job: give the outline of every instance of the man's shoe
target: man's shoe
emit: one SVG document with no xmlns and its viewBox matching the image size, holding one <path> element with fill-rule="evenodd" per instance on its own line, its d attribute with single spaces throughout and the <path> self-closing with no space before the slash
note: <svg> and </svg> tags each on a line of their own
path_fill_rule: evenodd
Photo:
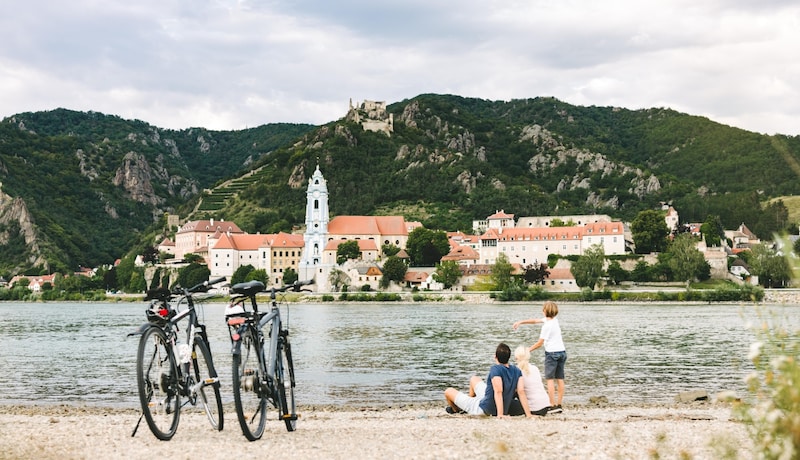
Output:
<svg viewBox="0 0 800 460">
<path fill-rule="evenodd" d="M 563 412 L 562 406 L 560 405 L 556 405 L 558 406 L 551 406 L 548 411 L 548 413 L 554 413 L 554 414 Z"/>
<path fill-rule="evenodd" d="M 454 414 L 458 413 L 449 405 L 445 407 L 447 408 L 445 409 L 448 414 Z"/>
</svg>

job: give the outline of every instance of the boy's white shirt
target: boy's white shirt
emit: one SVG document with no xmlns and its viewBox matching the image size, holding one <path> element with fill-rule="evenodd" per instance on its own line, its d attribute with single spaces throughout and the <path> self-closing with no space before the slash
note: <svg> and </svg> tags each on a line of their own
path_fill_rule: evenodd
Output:
<svg viewBox="0 0 800 460">
<path fill-rule="evenodd" d="M 560 326 L 557 318 L 545 318 L 543 320 L 543 325 L 540 334 L 540 338 L 544 340 L 544 348 L 546 352 L 552 352 L 565 351 L 565 348 L 561 334 Z"/>
</svg>

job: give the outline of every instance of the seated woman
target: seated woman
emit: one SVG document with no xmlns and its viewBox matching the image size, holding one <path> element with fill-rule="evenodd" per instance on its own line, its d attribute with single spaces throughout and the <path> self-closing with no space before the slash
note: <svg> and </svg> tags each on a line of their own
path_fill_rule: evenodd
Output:
<svg viewBox="0 0 800 460">
<path fill-rule="evenodd" d="M 515 349 L 515 357 L 516 365 L 522 370 L 524 385 L 524 392 L 532 415 L 543 416 L 547 414 L 549 407 L 549 397 L 544 387 L 540 372 L 536 366 L 529 363 L 530 359 L 530 352 L 526 346 L 520 346 Z M 512 402 L 509 411 L 509 415 L 526 415 L 523 406 L 516 397 Z"/>
</svg>

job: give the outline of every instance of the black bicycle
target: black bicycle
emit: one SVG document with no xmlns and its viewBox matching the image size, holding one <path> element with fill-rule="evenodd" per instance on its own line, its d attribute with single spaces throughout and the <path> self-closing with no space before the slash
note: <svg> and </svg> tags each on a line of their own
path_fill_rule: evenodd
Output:
<svg viewBox="0 0 800 460">
<path fill-rule="evenodd" d="M 305 285 L 313 284 L 313 280 L 265 290 L 265 285 L 258 280 L 231 285 L 231 301 L 225 313 L 232 344 L 232 380 L 236 413 L 244 435 L 250 442 L 261 438 L 265 428 L 268 404 L 278 409 L 278 419 L 284 421 L 288 431 L 296 431 L 297 417 L 295 399 L 295 377 L 288 328 L 282 321 L 277 295 L 289 291 L 300 292 Z M 269 292 L 271 304 L 270 312 L 259 312 L 256 297 L 261 292 Z M 251 312 L 247 307 L 249 302 Z"/>
<path fill-rule="evenodd" d="M 132 434 L 134 437 L 143 416 L 154 435 L 161 440 L 170 440 L 176 432 L 182 406 L 188 404 L 201 406 L 213 428 L 221 431 L 223 427 L 223 408 L 220 393 L 220 383 L 213 362 L 205 326 L 198 318 L 193 294 L 208 291 L 211 286 L 225 281 L 225 277 L 202 283 L 188 289 L 179 287 L 171 291 L 165 287 L 149 291 L 144 299 L 152 301 L 146 312 L 148 321 L 135 332 L 129 335 L 141 335 L 137 355 L 137 382 L 139 396 L 143 412 Z M 185 326 L 186 340 L 182 341 L 179 336 L 179 323 L 185 318 L 189 318 Z"/>
</svg>

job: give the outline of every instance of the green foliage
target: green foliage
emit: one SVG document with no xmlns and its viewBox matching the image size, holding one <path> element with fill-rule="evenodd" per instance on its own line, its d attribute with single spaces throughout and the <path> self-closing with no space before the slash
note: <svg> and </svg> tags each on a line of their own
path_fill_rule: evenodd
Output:
<svg viewBox="0 0 800 460">
<path fill-rule="evenodd" d="M 491 279 L 494 289 L 498 291 L 503 291 L 511 287 L 514 281 L 512 275 L 514 269 L 512 264 L 510 263 L 506 254 L 505 253 L 501 253 L 497 256 L 495 264 L 491 268 Z"/>
<path fill-rule="evenodd" d="M 189 288 L 208 280 L 210 276 L 210 269 L 204 264 L 192 263 L 180 269 L 175 285 L 177 285 L 185 288 Z"/>
<path fill-rule="evenodd" d="M 752 398 L 736 403 L 736 411 L 747 425 L 759 458 L 780 460 L 800 457 L 800 360 L 800 330 L 791 330 L 781 326 L 777 321 L 766 319 L 761 312 L 762 323 L 755 331 L 757 339 L 751 346 L 749 356 L 757 370 L 747 377 L 748 389 Z"/>
<path fill-rule="evenodd" d="M 441 260 L 441 258 L 449 252 L 450 246 L 447 237 L 446 232 L 438 230 L 432 230 L 422 227 L 418 227 L 410 232 L 406 244 L 406 252 L 409 254 L 411 266 L 433 266 Z"/>
<path fill-rule="evenodd" d="M 585 250 L 583 255 L 578 258 L 579 259 L 570 266 L 570 271 L 575 278 L 576 283 L 579 287 L 583 287 L 593 290 L 598 281 L 603 274 L 603 267 L 605 255 L 602 245 L 593 245 Z"/>
<path fill-rule="evenodd" d="M 680 281 L 690 281 L 701 278 L 711 270 L 703 255 L 700 251 L 696 249 L 696 240 L 691 235 L 683 233 L 677 236 L 670 245 L 668 251 L 670 256 L 668 264 L 673 275 L 673 279 Z"/>
<path fill-rule="evenodd" d="M 4 194 L 23 200 L 35 226 L 36 244 L 29 243 L 15 222 L 0 227 L 0 271 L 16 274 L 34 268 L 70 273 L 78 266 L 96 267 L 144 250 L 171 233 L 152 216 L 162 216 L 166 210 L 196 219 L 210 215 L 235 221 L 247 232 L 274 233 L 304 222 L 305 181 L 317 162 L 325 166 L 332 215 L 377 215 L 379 209 L 399 209 L 408 204 L 420 204 L 417 219 L 430 229 L 469 231 L 472 222 L 503 208 L 522 216 L 605 213 L 629 222 L 641 211 L 654 209 L 660 201 L 672 201 L 685 221 L 701 221 L 711 215 L 719 216 L 726 229 L 744 223 L 763 239 L 790 225 L 786 205 L 780 201 L 761 203 L 771 198 L 800 194 L 800 181 L 791 165 L 800 160 L 800 137 L 766 136 L 729 127 L 698 117 L 663 109 L 628 110 L 609 107 L 578 107 L 550 98 L 492 101 L 448 95 L 425 94 L 388 106 L 397 121 L 405 111 L 412 123 L 396 122 L 391 136 L 365 130 L 344 119 L 321 126 L 277 124 L 226 132 L 195 128 L 179 131 L 160 129 L 141 121 L 100 114 L 60 110 L 15 115 L 0 122 L 0 180 Z M 125 167 L 146 162 L 151 172 L 152 195 L 138 202 L 115 178 Z M 610 167 L 600 172 L 573 158 L 558 160 L 566 148 L 596 156 Z M 633 192 L 632 181 L 647 180 L 653 173 L 662 187 L 660 191 Z M 596 207 L 589 195 L 618 204 L 615 208 Z M 413 264 L 432 266 L 440 260 L 432 255 Z M 661 250 L 655 245 L 637 244 L 638 251 Z M 120 284 L 129 289 L 130 273 L 124 273 Z M 570 187 L 571 183 L 586 183 L 590 187 Z M 532 127 L 543 128 L 531 137 Z"/>
<path fill-rule="evenodd" d="M 663 251 L 667 244 L 667 238 L 669 231 L 662 213 L 654 210 L 646 210 L 639 213 L 631 223 L 631 229 L 632 235 L 636 249 L 636 253 L 640 254 L 644 254 Z"/>
<path fill-rule="evenodd" d="M 383 288 L 388 287 L 389 283 L 392 282 L 401 283 L 404 279 L 408 268 L 404 260 L 393 255 L 388 257 L 385 261 L 382 268 L 383 275 L 381 285 Z"/>
<path fill-rule="evenodd" d="M 536 263 L 534 264 L 530 264 L 525 267 L 522 277 L 523 281 L 527 284 L 535 284 L 533 285 L 543 284 L 550 273 L 546 264 L 540 263 Z"/>
<path fill-rule="evenodd" d="M 248 264 L 244 265 L 240 265 L 234 272 L 231 277 L 230 281 L 231 285 L 237 284 L 246 281 L 249 273 L 255 270 L 255 266 Z"/>
<path fill-rule="evenodd" d="M 700 231 L 708 247 L 714 247 L 719 246 L 722 240 L 725 236 L 724 231 L 724 227 L 719 216 L 715 216 L 709 215 L 701 226 Z"/>
<path fill-rule="evenodd" d="M 282 281 L 284 285 L 289 285 L 299 280 L 299 275 L 293 268 L 289 267 L 289 268 L 285 269 L 283 275 Z"/>
<path fill-rule="evenodd" d="M 432 276 L 433 280 L 443 285 L 445 289 L 449 289 L 453 286 L 457 284 L 462 275 L 462 273 L 457 262 L 451 260 L 447 260 L 438 264 L 435 271 Z"/>
<path fill-rule="evenodd" d="M 621 282 L 630 280 L 631 274 L 621 266 L 618 260 L 612 260 L 609 264 L 606 270 L 607 275 L 610 282 L 618 286 Z"/>
<path fill-rule="evenodd" d="M 348 240 L 338 245 L 337 250 L 336 262 L 340 265 L 344 264 L 347 261 L 353 259 L 358 259 L 361 257 L 361 253 L 358 241 L 354 240 Z"/>
<path fill-rule="evenodd" d="M 347 291 L 347 288 L 350 282 L 349 278 L 343 271 L 333 267 L 329 274 L 328 281 L 331 288 L 334 292 L 340 291 Z"/>
<path fill-rule="evenodd" d="M 782 287 L 786 285 L 791 278 L 791 271 L 789 266 L 785 257 L 776 253 L 774 249 L 764 244 L 757 244 L 751 248 L 750 254 L 746 255 L 747 261 L 751 269 L 751 273 L 757 275 L 762 286 L 767 287 Z"/>
<path fill-rule="evenodd" d="M 259 281 L 267 285 L 268 283 L 268 276 L 265 269 L 255 269 L 248 272 L 245 278 L 245 281 Z"/>
</svg>

